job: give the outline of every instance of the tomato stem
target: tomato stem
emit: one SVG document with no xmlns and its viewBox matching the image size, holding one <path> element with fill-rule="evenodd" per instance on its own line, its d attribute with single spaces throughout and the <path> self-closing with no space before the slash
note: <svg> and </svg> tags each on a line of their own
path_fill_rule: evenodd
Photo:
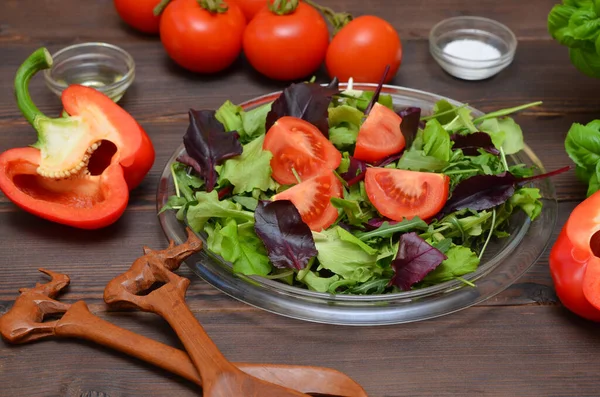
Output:
<svg viewBox="0 0 600 397">
<path fill-rule="evenodd" d="M 153 14 L 156 16 L 159 16 L 164 10 L 171 0 L 161 0 L 155 7 L 153 10 Z"/>
<path fill-rule="evenodd" d="M 286 15 L 291 13 L 295 11 L 299 3 L 299 0 L 274 0 L 268 2 L 269 9 L 273 12 L 279 15 Z"/>
<path fill-rule="evenodd" d="M 333 35 L 337 34 L 343 27 L 353 20 L 353 16 L 349 13 L 343 12 L 338 13 L 329 8 L 318 4 L 312 0 L 303 0 L 308 4 L 315 8 L 322 13 L 334 29 Z"/>
<path fill-rule="evenodd" d="M 223 13 L 227 11 L 228 7 L 227 3 L 226 3 L 221 0 L 197 0 L 201 7 L 212 13 Z"/>
</svg>

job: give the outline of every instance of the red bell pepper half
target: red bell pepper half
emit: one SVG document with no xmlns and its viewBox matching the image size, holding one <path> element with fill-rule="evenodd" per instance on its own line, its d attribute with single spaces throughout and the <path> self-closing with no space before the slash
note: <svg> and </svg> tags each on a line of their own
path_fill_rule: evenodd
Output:
<svg viewBox="0 0 600 397">
<path fill-rule="evenodd" d="M 28 91 L 29 82 L 38 71 L 51 67 L 52 59 L 46 48 L 39 48 L 18 69 L 15 79 L 15 90 L 18 106 L 24 116 L 37 132 L 39 140 L 30 147 L 10 149 L 0 154 L 0 189 L 11 201 L 24 210 L 51 221 L 83 229 L 98 229 L 114 223 L 123 213 L 127 205 L 130 191 L 140 184 L 154 163 L 155 153 L 152 142 L 136 120 L 107 96 L 95 89 L 79 85 L 72 85 L 63 91 L 61 98 L 64 110 L 64 117 L 52 119 L 43 114 L 32 101 Z"/>
<path fill-rule="evenodd" d="M 554 282 L 556 292 L 563 305 L 576 314 L 589 320 L 600 322 L 600 257 L 600 233 L 596 233 L 600 231 L 600 190 L 579 204 L 571 213 L 558 238 L 551 250 L 549 261 L 551 274 Z"/>
</svg>

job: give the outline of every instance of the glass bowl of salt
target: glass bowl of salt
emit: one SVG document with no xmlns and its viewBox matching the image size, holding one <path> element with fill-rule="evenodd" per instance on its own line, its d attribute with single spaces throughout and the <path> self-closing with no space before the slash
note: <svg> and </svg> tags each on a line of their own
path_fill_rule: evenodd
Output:
<svg viewBox="0 0 600 397">
<path fill-rule="evenodd" d="M 461 16 L 447 19 L 440 22 L 433 27 L 430 33 L 429 41 L 431 54 L 441 67 L 452 76 L 466 80 L 481 80 L 486 79 L 498 73 L 512 63 L 517 46 L 517 40 L 513 32 L 506 26 L 491 19 L 473 16 Z"/>
</svg>

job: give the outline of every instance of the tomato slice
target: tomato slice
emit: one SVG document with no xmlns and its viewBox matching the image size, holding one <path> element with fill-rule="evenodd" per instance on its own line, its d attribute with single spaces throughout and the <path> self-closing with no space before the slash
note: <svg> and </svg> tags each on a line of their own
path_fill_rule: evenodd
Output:
<svg viewBox="0 0 600 397">
<path fill-rule="evenodd" d="M 290 200 L 298 210 L 303 220 L 309 227 L 312 231 L 320 231 L 327 228 L 333 224 L 338 216 L 338 210 L 331 204 L 330 200 L 332 197 L 341 198 L 343 194 L 343 190 L 342 185 L 338 178 L 330 171 L 306 180 L 272 197 L 272 200 Z"/>
<path fill-rule="evenodd" d="M 365 189 L 369 199 L 381 215 L 396 221 L 400 221 L 404 218 L 411 219 L 416 216 L 425 220 L 437 214 L 444 206 L 448 198 L 450 181 L 449 177 L 443 174 L 374 167 L 366 169 L 365 180 Z"/>
<path fill-rule="evenodd" d="M 361 126 L 358 135 L 354 155 L 355 158 L 371 163 L 381 160 L 389 156 L 400 152 L 406 145 L 404 136 L 401 131 L 400 126 L 402 118 L 392 110 L 385 106 L 376 102 L 364 122 Z"/>
<path fill-rule="evenodd" d="M 271 160 L 272 176 L 274 180 L 281 184 L 294 184 L 298 182 L 291 169 L 295 170 L 302 181 L 315 176 L 326 170 L 335 170 L 341 163 L 341 154 L 317 127 L 306 121 L 296 117 L 284 116 L 277 120 L 266 134 L 262 149 L 270 151 L 273 155 Z"/>
</svg>

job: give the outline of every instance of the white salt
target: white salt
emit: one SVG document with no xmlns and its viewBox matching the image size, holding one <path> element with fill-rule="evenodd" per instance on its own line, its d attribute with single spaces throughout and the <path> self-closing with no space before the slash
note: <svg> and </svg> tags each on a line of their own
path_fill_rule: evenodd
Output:
<svg viewBox="0 0 600 397">
<path fill-rule="evenodd" d="M 500 51 L 495 47 L 482 41 L 470 39 L 462 39 L 450 42 L 443 49 L 444 53 L 459 58 L 464 58 L 461 60 L 453 60 L 455 63 L 460 63 L 465 66 L 480 67 L 485 66 L 489 63 L 483 61 L 489 61 L 496 60 L 501 57 Z M 490 61 L 489 65 L 493 65 L 495 63 Z"/>
</svg>

